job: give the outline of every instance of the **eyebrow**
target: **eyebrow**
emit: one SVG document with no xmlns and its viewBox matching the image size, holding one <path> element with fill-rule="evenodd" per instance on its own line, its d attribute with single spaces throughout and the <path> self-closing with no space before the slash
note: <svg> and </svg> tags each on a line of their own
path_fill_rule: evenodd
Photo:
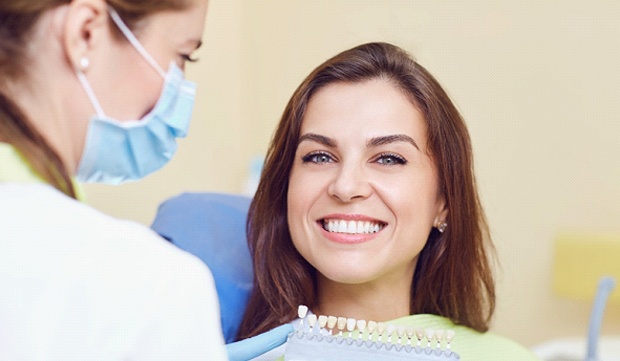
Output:
<svg viewBox="0 0 620 361">
<path fill-rule="evenodd" d="M 390 135 L 377 137 L 370 139 L 367 143 L 367 147 L 370 147 L 383 145 L 398 142 L 405 142 L 409 143 L 415 147 L 416 149 L 421 150 L 417 144 L 414 139 L 409 136 L 402 134 L 396 134 L 394 135 Z"/>
<path fill-rule="evenodd" d="M 414 139 L 409 136 L 402 134 L 391 135 L 383 136 L 372 138 L 365 143 L 368 148 L 398 142 L 405 142 L 409 143 L 419 150 L 420 149 Z M 324 145 L 330 147 L 336 147 L 337 143 L 334 139 L 324 136 L 313 133 L 306 133 L 299 138 L 298 145 L 302 142 L 307 140 L 316 142 Z"/>
<path fill-rule="evenodd" d="M 298 141 L 298 145 L 302 142 L 307 140 L 308 141 L 313 141 L 324 145 L 330 147 L 336 147 L 336 141 L 328 137 L 327 137 L 313 133 L 306 133 L 300 137 Z"/>
</svg>

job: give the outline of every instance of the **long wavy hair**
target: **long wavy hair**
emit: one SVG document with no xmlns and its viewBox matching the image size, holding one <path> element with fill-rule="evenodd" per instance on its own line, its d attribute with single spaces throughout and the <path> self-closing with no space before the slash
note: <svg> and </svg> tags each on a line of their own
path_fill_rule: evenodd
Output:
<svg viewBox="0 0 620 361">
<path fill-rule="evenodd" d="M 259 186 L 250 207 L 247 225 L 248 243 L 253 258 L 254 285 L 238 335 L 239 339 L 247 338 L 294 319 L 298 304 L 305 304 L 312 308 L 317 302 L 316 270 L 300 255 L 293 245 L 287 222 L 287 194 L 290 175 L 304 114 L 309 101 L 315 92 L 330 83 L 339 82 L 355 83 L 377 78 L 387 79 L 398 87 L 424 115 L 428 132 L 428 150 L 437 166 L 440 189 L 446 199 L 448 228 L 442 234 L 433 228 L 417 262 L 411 289 L 410 314 L 427 313 L 447 317 L 455 323 L 483 332 L 487 330 L 495 307 L 495 292 L 492 265 L 495 255 L 484 213 L 479 199 L 473 168 L 472 148 L 468 131 L 463 119 L 449 97 L 434 77 L 401 48 L 385 43 L 368 43 L 346 50 L 318 66 L 295 91 L 285 109 L 267 153 Z"/>
<path fill-rule="evenodd" d="M 44 180 L 67 195 L 75 198 L 76 194 L 72 184 L 71 177 L 57 152 L 27 117 L 15 102 L 2 83 L 8 79 L 15 81 L 25 78 L 30 56 L 29 44 L 39 19 L 45 12 L 60 6 L 71 3 L 71 0 L 12 0 L 0 2 L 0 139 L 13 145 L 21 154 L 36 173 Z M 135 28 L 141 20 L 151 14 L 166 10 L 182 10 L 191 4 L 191 0 L 107 0 L 106 2 L 117 11 L 130 28 Z M 115 31 L 117 38 L 123 37 L 120 31 Z M 113 24 L 110 28 L 117 29 Z"/>
</svg>

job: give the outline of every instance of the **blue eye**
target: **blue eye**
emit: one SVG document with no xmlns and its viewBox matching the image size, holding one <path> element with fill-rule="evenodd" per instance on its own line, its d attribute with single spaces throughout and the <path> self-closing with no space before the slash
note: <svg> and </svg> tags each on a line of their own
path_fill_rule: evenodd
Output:
<svg viewBox="0 0 620 361">
<path fill-rule="evenodd" d="M 302 162 L 305 163 L 312 162 L 310 163 L 322 164 L 329 163 L 334 161 L 333 157 L 329 154 L 324 152 L 314 152 L 309 154 L 302 157 Z"/>
<path fill-rule="evenodd" d="M 376 160 L 377 163 L 388 166 L 393 165 L 402 165 L 407 164 L 407 160 L 404 158 L 398 155 L 390 153 L 385 153 L 387 154 L 381 154 Z"/>
</svg>

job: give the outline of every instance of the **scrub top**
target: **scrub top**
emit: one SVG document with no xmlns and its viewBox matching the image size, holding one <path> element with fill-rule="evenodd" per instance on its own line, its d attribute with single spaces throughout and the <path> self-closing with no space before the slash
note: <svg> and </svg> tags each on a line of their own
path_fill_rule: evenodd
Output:
<svg viewBox="0 0 620 361">
<path fill-rule="evenodd" d="M 221 329 L 217 298 L 211 273 L 200 260 L 168 243 L 148 228 L 137 223 L 115 219 L 69 197 L 41 181 L 12 146 L 0 142 L 0 301 L 0 360 L 227 360 Z"/>
</svg>

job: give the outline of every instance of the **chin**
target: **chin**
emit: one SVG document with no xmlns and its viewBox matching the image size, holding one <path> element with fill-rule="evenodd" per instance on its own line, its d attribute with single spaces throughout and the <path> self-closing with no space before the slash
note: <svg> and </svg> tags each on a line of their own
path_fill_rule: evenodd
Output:
<svg viewBox="0 0 620 361">
<path fill-rule="evenodd" d="M 357 270 L 353 268 L 344 268 L 340 267 L 337 269 L 332 269 L 326 270 L 316 269 L 322 276 L 322 277 L 331 282 L 344 284 L 351 285 L 357 285 L 366 283 L 372 281 L 375 277 L 371 274 Z"/>
</svg>

